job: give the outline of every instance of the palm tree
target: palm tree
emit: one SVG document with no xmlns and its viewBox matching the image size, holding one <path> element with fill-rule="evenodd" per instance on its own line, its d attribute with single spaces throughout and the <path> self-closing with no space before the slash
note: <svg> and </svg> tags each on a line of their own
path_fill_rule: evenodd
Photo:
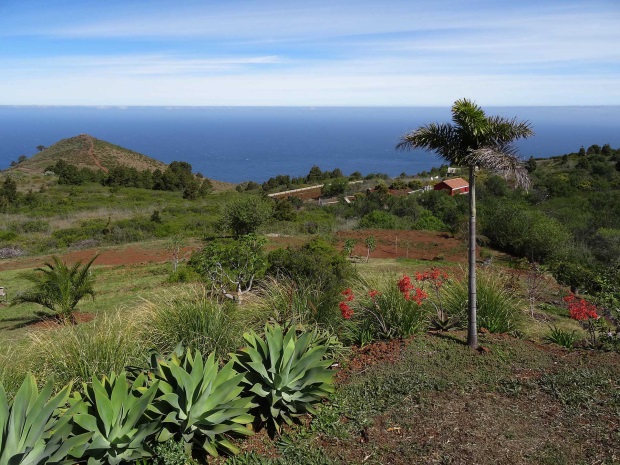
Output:
<svg viewBox="0 0 620 465">
<path fill-rule="evenodd" d="M 17 305 L 23 303 L 36 303 L 47 308 L 64 321 L 72 317 L 76 306 L 80 300 L 87 296 L 95 298 L 94 283 L 94 277 L 88 270 L 98 256 L 98 254 L 83 266 L 81 260 L 69 267 L 56 256 L 52 256 L 52 261 L 44 264 L 45 266 L 23 274 L 23 278 L 33 283 L 33 287 L 28 291 L 18 294 L 10 305 Z"/>
<path fill-rule="evenodd" d="M 511 143 L 517 139 L 530 137 L 534 134 L 528 121 L 518 122 L 515 118 L 509 119 L 498 116 L 487 116 L 480 106 L 467 99 L 459 99 L 452 106 L 452 123 L 430 123 L 402 136 L 396 149 L 409 149 L 422 148 L 434 152 L 453 165 L 469 167 L 469 197 L 469 244 L 468 253 L 469 265 L 468 332 L 467 342 L 470 347 L 477 348 L 476 298 L 476 217 L 475 186 L 476 168 L 482 168 L 502 172 L 515 178 L 516 184 L 525 188 L 529 185 L 529 179 L 521 161 Z"/>
</svg>

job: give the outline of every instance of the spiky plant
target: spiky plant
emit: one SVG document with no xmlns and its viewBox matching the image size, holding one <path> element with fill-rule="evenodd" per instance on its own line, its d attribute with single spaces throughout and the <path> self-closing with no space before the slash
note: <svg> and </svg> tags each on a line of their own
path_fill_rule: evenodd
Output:
<svg viewBox="0 0 620 465">
<path fill-rule="evenodd" d="M 94 283 L 94 277 L 90 271 L 90 267 L 98 256 L 97 254 L 83 266 L 81 260 L 70 266 L 54 255 L 51 262 L 44 263 L 44 267 L 37 268 L 33 271 L 20 275 L 32 283 L 33 287 L 27 291 L 19 294 L 12 300 L 11 305 L 17 305 L 23 303 L 34 303 L 44 306 L 66 321 L 71 318 L 79 301 L 86 297 L 95 298 Z"/>
</svg>

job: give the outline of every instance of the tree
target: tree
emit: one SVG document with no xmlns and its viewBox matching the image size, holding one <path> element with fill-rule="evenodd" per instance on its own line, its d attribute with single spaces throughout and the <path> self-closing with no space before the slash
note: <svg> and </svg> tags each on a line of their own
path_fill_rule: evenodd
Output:
<svg viewBox="0 0 620 465">
<path fill-rule="evenodd" d="M 518 185 L 527 187 L 529 179 L 520 159 L 516 155 L 516 151 L 510 144 L 517 139 L 530 137 L 534 134 L 528 121 L 518 122 L 516 118 L 510 119 L 499 116 L 487 116 L 480 106 L 467 99 L 456 100 L 452 107 L 452 123 L 430 123 L 402 136 L 397 146 L 398 149 L 413 149 L 420 148 L 436 152 L 442 158 L 452 165 L 468 167 L 470 188 L 469 199 L 469 242 L 468 259 L 469 263 L 468 330 L 468 345 L 473 348 L 477 348 L 476 298 L 476 213 L 475 188 L 476 168 L 483 168 L 502 172 L 514 176 Z"/>
<path fill-rule="evenodd" d="M 192 256 L 189 264 L 203 279 L 211 284 L 214 294 L 235 299 L 231 292 L 235 291 L 237 301 L 241 302 L 243 295 L 251 290 L 256 280 L 263 276 L 267 266 L 267 262 L 264 251 L 265 239 L 249 234 L 234 240 L 214 240 L 208 243 L 203 249 Z"/>
<path fill-rule="evenodd" d="M 367 249 L 367 255 L 366 262 L 368 262 L 369 261 L 370 253 L 376 249 L 376 242 L 375 237 L 371 235 L 365 239 L 365 245 Z"/>
<path fill-rule="evenodd" d="M 46 147 L 42 145 L 39 145 L 36 147 L 39 152 L 43 151 Z"/>
<path fill-rule="evenodd" d="M 7 204 L 14 204 L 17 200 L 17 186 L 15 182 L 11 176 L 7 176 L 4 181 L 0 189 L 0 197 L 5 197 Z"/>
<path fill-rule="evenodd" d="M 525 166 L 528 173 L 531 173 L 535 171 L 537 167 L 537 165 L 536 161 L 533 156 L 530 156 L 530 157 L 526 163 Z"/>
<path fill-rule="evenodd" d="M 270 200 L 265 200 L 257 196 L 243 196 L 229 203 L 223 208 L 222 217 L 219 224 L 221 229 L 231 231 L 234 237 L 239 237 L 256 232 L 259 226 L 272 216 L 273 210 L 273 204 Z"/>
<path fill-rule="evenodd" d="M 51 262 L 45 263 L 45 267 L 40 267 L 31 272 L 23 274 L 22 277 L 34 284 L 31 289 L 16 296 L 11 303 L 12 306 L 24 303 L 35 303 L 46 307 L 65 322 L 72 317 L 78 302 L 89 295 L 93 300 L 95 296 L 94 285 L 94 277 L 90 272 L 90 267 L 98 256 L 98 254 L 83 266 L 81 260 L 70 266 L 54 255 Z"/>
</svg>

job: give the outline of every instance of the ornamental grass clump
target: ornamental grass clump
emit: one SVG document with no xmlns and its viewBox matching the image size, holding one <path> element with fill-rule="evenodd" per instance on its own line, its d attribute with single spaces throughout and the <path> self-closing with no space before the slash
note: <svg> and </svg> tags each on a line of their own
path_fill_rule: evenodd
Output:
<svg viewBox="0 0 620 465">
<path fill-rule="evenodd" d="M 187 348 L 205 353 L 215 352 L 221 356 L 233 351 L 242 343 L 241 335 L 244 329 L 246 319 L 251 320 L 250 312 L 240 310 L 238 305 L 227 302 L 218 302 L 208 296 L 204 286 L 186 286 L 161 292 L 153 299 L 144 301 L 137 311 L 137 317 L 141 323 L 141 333 L 145 343 L 162 353 L 169 353 L 180 344 Z"/>
<path fill-rule="evenodd" d="M 477 317 L 478 327 L 487 329 L 490 333 L 509 333 L 518 329 L 523 317 L 520 300 L 514 294 L 507 284 L 506 278 L 499 274 L 488 271 L 479 271 L 478 276 L 477 299 Z M 443 291 L 443 299 L 444 309 L 451 315 L 459 317 L 462 322 L 466 320 L 468 296 L 468 284 L 466 279 L 457 280 L 455 279 L 446 284 Z"/>
<path fill-rule="evenodd" d="M 126 366 L 138 363 L 146 352 L 145 346 L 136 336 L 139 332 L 138 321 L 119 311 L 100 315 L 94 321 L 74 326 L 61 326 L 51 331 L 38 331 L 29 333 L 30 343 L 24 347 L 24 357 L 30 360 L 29 366 L 42 376 L 53 376 L 58 383 L 64 384 L 70 382 L 81 383 L 90 381 L 93 376 L 99 377 L 112 372 L 122 372 Z"/>
<path fill-rule="evenodd" d="M 253 331 L 243 334 L 248 346 L 239 350 L 234 356 L 235 366 L 246 375 L 244 382 L 247 394 L 251 394 L 256 405 L 254 410 L 260 421 L 259 426 L 266 426 L 270 434 L 278 433 L 283 423 L 292 424 L 295 419 L 307 412 L 315 413 L 313 405 L 334 392 L 333 381 L 333 373 L 329 368 L 333 361 L 325 358 L 327 346 L 313 343 L 316 338 L 312 332 L 306 332 L 297 337 L 295 328 L 290 328 L 285 334 L 281 326 L 266 324 L 263 339 Z"/>
</svg>

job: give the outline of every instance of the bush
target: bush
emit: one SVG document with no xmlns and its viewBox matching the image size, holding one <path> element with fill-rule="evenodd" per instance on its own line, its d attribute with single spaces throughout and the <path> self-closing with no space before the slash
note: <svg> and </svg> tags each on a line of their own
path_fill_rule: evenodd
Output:
<svg viewBox="0 0 620 465">
<path fill-rule="evenodd" d="M 366 215 L 360 220 L 359 227 L 362 228 L 366 228 L 370 229 L 374 228 L 379 229 L 387 229 L 391 230 L 395 229 L 399 229 L 399 218 L 387 212 L 380 210 L 376 210 Z"/>
<path fill-rule="evenodd" d="M 331 301 L 335 307 L 339 299 L 339 292 L 345 286 L 345 282 L 354 276 L 355 271 L 351 263 L 341 254 L 323 239 L 318 238 L 300 247 L 280 249 L 271 252 L 268 256 L 269 267 L 267 273 L 275 277 L 285 276 L 300 284 L 307 284 L 313 287 L 322 294 L 326 302 Z"/>
<path fill-rule="evenodd" d="M 257 196 L 244 196 L 236 199 L 227 204 L 222 211 L 222 216 L 219 226 L 224 231 L 230 231 L 236 237 L 242 236 L 254 233 L 266 221 L 271 217 L 273 210 L 273 202 Z"/>
<path fill-rule="evenodd" d="M 477 320 L 479 328 L 484 328 L 493 333 L 505 333 L 512 332 L 518 329 L 523 315 L 520 306 L 520 302 L 507 285 L 506 278 L 496 273 L 479 271 L 477 275 Z M 468 295 L 468 282 L 466 278 L 459 280 L 451 280 L 444 288 L 444 305 L 448 314 L 458 316 L 463 321 L 467 321 Z"/>
</svg>

